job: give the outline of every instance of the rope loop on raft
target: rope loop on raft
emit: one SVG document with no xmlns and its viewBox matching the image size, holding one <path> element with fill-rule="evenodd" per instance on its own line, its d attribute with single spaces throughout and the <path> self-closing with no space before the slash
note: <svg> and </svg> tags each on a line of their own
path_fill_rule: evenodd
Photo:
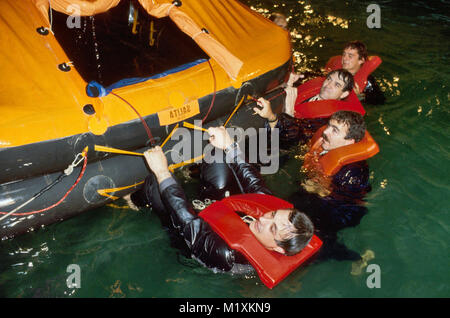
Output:
<svg viewBox="0 0 450 318">
<path fill-rule="evenodd" d="M 167 16 L 169 16 L 171 9 L 176 6 L 176 7 L 180 7 L 182 4 L 183 3 L 179 0 L 174 0 L 176 1 L 173 1 L 171 6 L 168 8 L 167 12 Z"/>
<path fill-rule="evenodd" d="M 1 221 L 11 215 L 18 216 L 23 216 L 41 213 L 49 210 L 57 206 L 62 203 L 65 199 L 76 186 L 79 182 L 83 176 L 87 165 L 87 158 L 88 146 L 83 151 L 76 156 L 74 160 L 62 174 L 55 180 L 49 185 L 44 188 L 34 195 L 28 200 L 16 208 L 9 212 L 0 212 L 0 214 L 5 214 L 0 218 L 0 222 Z M 79 175 L 76 181 L 66 193 L 59 201 L 52 205 L 46 208 L 40 210 L 28 212 L 20 213 L 15 213 L 20 209 L 27 205 L 57 184 L 65 177 L 69 175 L 73 172 L 73 168 L 79 165 L 83 160 L 83 166 Z"/>
<path fill-rule="evenodd" d="M 77 154 L 77 155 L 72 163 L 64 170 L 64 174 L 67 176 L 71 174 L 76 166 L 77 166 L 83 161 L 86 156 L 86 152 L 85 154 L 83 150 L 83 152 Z"/>
</svg>

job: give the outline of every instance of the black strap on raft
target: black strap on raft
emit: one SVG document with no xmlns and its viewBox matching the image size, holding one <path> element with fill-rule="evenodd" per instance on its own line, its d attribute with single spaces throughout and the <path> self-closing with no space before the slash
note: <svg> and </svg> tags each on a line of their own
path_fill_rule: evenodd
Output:
<svg viewBox="0 0 450 318">
<path fill-rule="evenodd" d="M 67 176 L 64 172 L 60 174 L 57 179 L 56 179 L 50 184 L 31 197 L 34 199 L 40 196 L 44 193 L 50 189 L 55 185 L 60 182 L 63 178 Z"/>
</svg>

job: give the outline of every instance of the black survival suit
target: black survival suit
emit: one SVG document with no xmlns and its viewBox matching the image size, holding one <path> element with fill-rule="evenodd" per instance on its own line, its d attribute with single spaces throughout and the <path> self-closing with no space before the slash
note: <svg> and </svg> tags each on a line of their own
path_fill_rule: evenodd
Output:
<svg viewBox="0 0 450 318">
<path fill-rule="evenodd" d="M 173 177 L 169 178 L 158 184 L 154 175 L 150 174 L 147 178 L 142 189 L 137 192 L 132 194 L 131 198 L 137 206 L 151 205 L 153 210 L 160 214 L 162 221 L 170 229 L 169 233 L 182 238 L 192 256 L 208 267 L 218 269 L 224 271 L 231 271 L 238 264 L 244 264 L 248 266 L 248 262 L 242 254 L 230 248 L 224 240 L 216 233 L 212 229 L 208 223 L 196 215 L 190 207 L 183 190 Z M 245 193 L 256 193 L 271 194 L 271 190 L 267 189 L 257 169 L 252 165 L 246 162 L 242 159 L 240 149 L 236 147 L 226 155 L 229 163 L 216 163 L 207 166 L 221 165 L 219 169 L 224 168 L 231 169 L 233 173 L 237 178 L 241 186 Z"/>
</svg>

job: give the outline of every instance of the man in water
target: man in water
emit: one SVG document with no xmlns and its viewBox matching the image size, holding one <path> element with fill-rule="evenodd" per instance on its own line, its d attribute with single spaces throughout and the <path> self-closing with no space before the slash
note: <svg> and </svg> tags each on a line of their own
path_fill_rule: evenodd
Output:
<svg viewBox="0 0 450 318">
<path fill-rule="evenodd" d="M 305 180 L 297 193 L 288 200 L 294 203 L 295 207 L 305 212 L 312 220 L 316 229 L 316 233 L 324 243 L 320 257 L 340 259 L 360 260 L 359 254 L 349 250 L 343 245 L 337 241 L 337 232 L 344 228 L 358 225 L 362 217 L 367 213 L 367 209 L 362 203 L 365 194 L 371 190 L 369 179 L 369 168 L 365 159 L 342 166 L 332 177 L 327 188 L 311 179 Z M 366 129 L 363 117 L 358 113 L 346 111 L 339 111 L 331 116 L 319 142 L 323 152 L 319 153 L 319 157 L 334 149 L 359 142 L 364 137 Z M 280 125 L 277 116 L 272 112 L 271 103 L 261 97 L 257 102 L 263 107 L 260 109 L 255 107 L 254 111 L 262 117 L 268 119 L 268 127 L 280 129 L 280 136 L 301 143 L 309 139 L 303 135 L 300 129 L 297 134 L 286 134 L 283 130 L 288 125 L 284 124 Z"/>
<path fill-rule="evenodd" d="M 318 94 L 305 100 L 300 100 L 297 96 L 294 103 L 286 101 L 286 112 L 276 116 L 273 112 L 269 102 L 263 98 L 259 99 L 259 103 L 262 109 L 256 108 L 253 110 L 262 117 L 268 119 L 268 125 L 272 128 L 276 127 L 280 129 L 280 144 L 284 146 L 289 145 L 293 142 L 297 142 L 306 143 L 319 128 L 328 123 L 328 118 L 293 118 L 293 105 L 296 104 L 324 100 L 341 100 L 347 98 L 354 86 L 353 76 L 346 70 L 341 69 L 330 72 L 323 83 Z M 292 74 L 287 85 L 295 80 Z M 289 86 L 296 90 L 297 88 Z"/>
<path fill-rule="evenodd" d="M 369 57 L 367 49 L 364 43 L 357 41 L 352 41 L 347 43 L 344 47 L 341 60 L 342 68 L 350 72 L 354 76 L 358 73 L 363 65 L 367 62 Z M 355 87 L 354 89 L 356 94 L 360 95 L 360 99 L 364 99 L 365 102 L 372 104 L 380 104 L 384 102 L 384 96 L 372 74 L 367 76 L 367 85 L 364 87 L 359 87 L 358 83 L 355 83 Z"/>
<path fill-rule="evenodd" d="M 135 205 L 140 206 L 151 205 L 153 210 L 162 216 L 163 221 L 179 239 L 183 240 L 189 254 L 193 256 L 209 268 L 214 268 L 224 271 L 231 271 L 236 268 L 249 264 L 243 255 L 231 248 L 227 244 L 204 220 L 193 213 L 182 189 L 169 171 L 166 157 L 160 147 L 155 147 L 143 153 L 152 173 L 147 178 L 142 189 L 131 195 L 131 199 Z M 308 243 L 312 237 L 314 229 L 313 224 L 305 214 L 295 209 L 283 209 L 267 213 L 255 220 L 250 222 L 249 229 L 254 236 L 266 249 L 290 256 L 300 252 Z M 227 161 L 246 193 L 253 193 L 270 194 L 257 170 L 243 159 L 238 145 L 233 142 L 224 127 L 208 128 L 211 144 L 226 153 Z"/>
<path fill-rule="evenodd" d="M 277 25 L 286 30 L 288 30 L 288 24 L 287 19 L 285 15 L 281 13 L 276 12 L 272 14 L 271 14 L 269 18 L 269 19 Z"/>
</svg>

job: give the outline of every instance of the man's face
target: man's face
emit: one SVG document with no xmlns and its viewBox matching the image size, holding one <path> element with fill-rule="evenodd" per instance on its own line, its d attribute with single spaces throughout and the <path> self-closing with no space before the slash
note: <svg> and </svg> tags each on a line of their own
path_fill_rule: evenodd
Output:
<svg viewBox="0 0 450 318">
<path fill-rule="evenodd" d="M 346 91 L 344 92 L 343 90 L 345 86 L 345 82 L 341 79 L 339 77 L 337 73 L 333 73 L 326 78 L 320 90 L 319 97 L 323 100 L 329 100 L 333 99 L 338 100 L 346 98 L 350 92 Z"/>
<path fill-rule="evenodd" d="M 357 71 L 359 71 L 360 68 L 364 61 L 362 58 L 361 60 L 357 50 L 357 49 L 350 48 L 346 48 L 343 52 L 342 57 L 342 68 L 348 71 L 353 75 L 355 75 Z"/>
<path fill-rule="evenodd" d="M 335 120 L 330 120 L 327 127 L 324 131 L 322 135 L 323 140 L 322 144 L 322 148 L 327 151 L 355 143 L 354 139 L 344 139 L 348 132 L 348 125 L 344 123 L 340 123 Z"/>
<path fill-rule="evenodd" d="M 287 22 L 285 18 L 281 16 L 277 16 L 274 20 L 273 22 L 277 25 L 281 27 L 286 30 L 287 30 Z"/>
<path fill-rule="evenodd" d="M 249 228 L 256 238 L 263 246 L 269 250 L 278 252 L 284 254 L 284 249 L 277 245 L 275 240 L 282 241 L 291 237 L 292 233 L 295 229 L 293 225 L 289 220 L 289 215 L 292 210 L 276 210 L 278 211 L 269 212 L 265 214 L 258 219 L 250 223 Z"/>
</svg>

